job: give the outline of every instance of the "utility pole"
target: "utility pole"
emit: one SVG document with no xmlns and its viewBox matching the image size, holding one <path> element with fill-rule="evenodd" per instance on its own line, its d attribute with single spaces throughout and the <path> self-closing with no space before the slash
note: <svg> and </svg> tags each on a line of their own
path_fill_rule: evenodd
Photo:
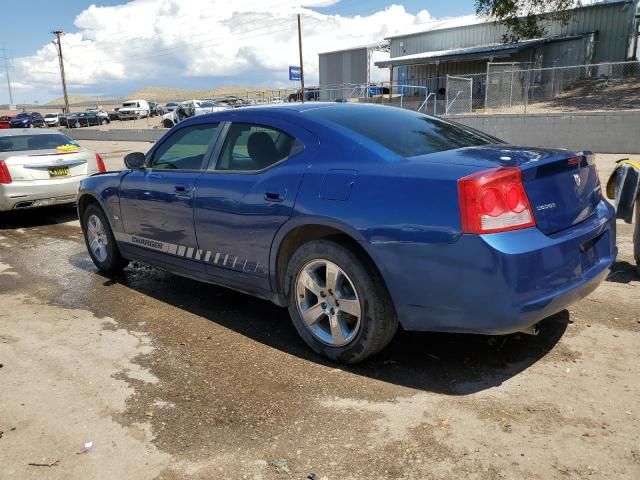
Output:
<svg viewBox="0 0 640 480">
<path fill-rule="evenodd" d="M 298 35 L 299 45 L 299 56 L 300 66 L 301 88 L 301 100 L 304 104 L 305 98 L 304 75 L 303 61 L 302 42 L 301 19 L 301 15 L 297 14 Z"/>
<path fill-rule="evenodd" d="M 3 54 L 5 69 L 6 76 L 8 88 L 9 98 L 9 105 L 14 105 L 13 100 L 11 84 L 8 59 L 6 50 L 3 45 L 2 50 Z"/>
<path fill-rule="evenodd" d="M 65 105 L 65 115 L 69 115 L 69 106 L 65 74 L 63 56 L 62 51 L 61 40 L 61 36 L 64 35 L 64 32 L 60 30 L 51 32 L 57 37 L 56 43 L 58 51 L 59 64 L 60 68 L 64 99 Z"/>
</svg>

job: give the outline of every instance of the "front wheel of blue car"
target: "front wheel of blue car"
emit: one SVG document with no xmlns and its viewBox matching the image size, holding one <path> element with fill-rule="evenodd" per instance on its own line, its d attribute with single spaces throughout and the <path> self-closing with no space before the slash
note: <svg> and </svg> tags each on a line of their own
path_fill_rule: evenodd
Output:
<svg viewBox="0 0 640 480">
<path fill-rule="evenodd" d="M 91 204 L 85 209 L 82 220 L 82 225 L 86 246 L 92 260 L 96 267 L 102 271 L 109 274 L 118 273 L 127 266 L 128 261 L 121 256 L 112 231 L 104 213 L 100 207 L 95 204 Z"/>
<path fill-rule="evenodd" d="M 345 244 L 328 240 L 317 240 L 305 244 L 297 250 L 290 261 L 287 276 L 289 283 L 289 311 L 296 329 L 305 342 L 316 352 L 338 362 L 351 364 L 359 362 L 383 349 L 393 338 L 398 324 L 391 300 L 382 279 L 370 260 L 359 252 L 355 252 Z"/>
</svg>

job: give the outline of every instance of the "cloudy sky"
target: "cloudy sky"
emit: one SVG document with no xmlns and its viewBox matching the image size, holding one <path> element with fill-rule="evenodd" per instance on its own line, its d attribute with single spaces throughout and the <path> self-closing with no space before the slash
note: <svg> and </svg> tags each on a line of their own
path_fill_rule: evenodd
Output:
<svg viewBox="0 0 640 480">
<path fill-rule="evenodd" d="M 62 39 L 70 94 L 121 96 L 143 86 L 160 86 L 190 88 L 207 88 L 224 85 L 289 87 L 287 67 L 298 63 L 295 13 L 303 13 L 305 69 L 307 83 L 318 83 L 318 53 L 377 41 L 396 33 L 423 29 L 435 19 L 473 13 L 473 0 L 451 0 L 447 2 L 428 0 L 410 0 L 394 3 L 383 0 L 306 0 L 302 8 L 298 0 L 163 0 L 99 1 L 94 5 L 87 1 L 46 2 L 41 0 L 26 0 L 22 2 L 13 2 L 7 14 L 9 27 L 0 32 L 0 39 L 12 59 L 10 71 L 15 102 L 47 101 L 61 94 L 56 48 L 51 42 L 50 30 L 61 28 L 68 32 Z M 9 102 L 6 84 L 3 77 L 0 86 L 0 104 Z M 388 78 L 386 72 L 373 67 L 379 79 Z"/>
</svg>

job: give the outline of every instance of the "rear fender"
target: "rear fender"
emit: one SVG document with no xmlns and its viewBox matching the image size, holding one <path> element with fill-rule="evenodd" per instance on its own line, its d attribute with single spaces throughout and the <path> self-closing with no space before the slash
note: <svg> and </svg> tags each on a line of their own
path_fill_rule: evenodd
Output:
<svg viewBox="0 0 640 480">
<path fill-rule="evenodd" d="M 278 253 L 284 239 L 294 230 L 299 227 L 317 226 L 330 228 L 338 231 L 350 237 L 359 243 L 370 256 L 369 244 L 359 231 L 347 224 L 332 218 L 319 216 L 305 215 L 291 217 L 278 231 L 272 243 L 269 260 L 270 284 L 273 291 L 278 292 L 277 263 Z"/>
</svg>

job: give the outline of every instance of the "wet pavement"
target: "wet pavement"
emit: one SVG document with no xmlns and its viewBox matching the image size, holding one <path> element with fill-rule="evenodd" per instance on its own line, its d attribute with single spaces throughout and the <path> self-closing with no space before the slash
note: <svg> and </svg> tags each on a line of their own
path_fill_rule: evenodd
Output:
<svg viewBox="0 0 640 480">
<path fill-rule="evenodd" d="M 341 367 L 314 355 L 298 337 L 284 309 L 233 291 L 193 281 L 135 262 L 119 277 L 105 277 L 97 272 L 87 253 L 73 208 L 57 208 L 0 215 L 0 433 L 1 478 L 258 479 L 285 478 L 349 479 L 502 478 L 605 478 L 634 479 L 640 477 L 640 381 L 638 377 L 640 338 L 640 280 L 631 264 L 631 227 L 619 224 L 620 258 L 609 281 L 574 307 L 543 322 L 539 336 L 516 335 L 495 337 L 400 332 L 386 351 L 359 366 Z"/>
</svg>

